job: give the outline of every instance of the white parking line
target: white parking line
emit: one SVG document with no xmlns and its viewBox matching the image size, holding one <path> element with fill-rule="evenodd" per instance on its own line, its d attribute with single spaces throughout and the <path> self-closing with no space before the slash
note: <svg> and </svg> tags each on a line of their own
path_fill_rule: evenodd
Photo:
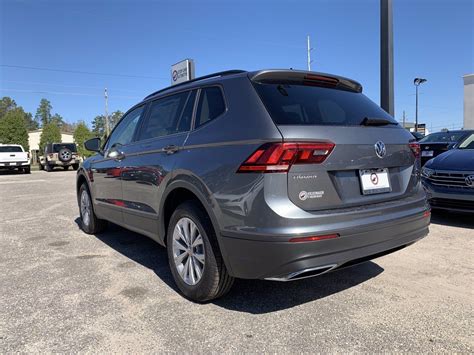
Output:
<svg viewBox="0 0 474 355">
<path fill-rule="evenodd" d="M 36 180 L 30 180 L 12 181 L 0 181 L 0 185 L 7 184 L 27 183 L 38 182 L 43 182 L 47 180 L 42 179 L 38 179 Z"/>
</svg>

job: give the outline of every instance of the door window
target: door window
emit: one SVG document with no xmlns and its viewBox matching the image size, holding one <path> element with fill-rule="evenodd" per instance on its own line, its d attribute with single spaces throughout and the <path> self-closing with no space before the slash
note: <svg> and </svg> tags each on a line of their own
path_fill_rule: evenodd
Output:
<svg viewBox="0 0 474 355">
<path fill-rule="evenodd" d="M 131 142 L 135 131 L 139 121 L 143 113 L 144 106 L 140 106 L 130 112 L 119 122 L 117 126 L 113 131 L 107 143 L 106 149 L 109 149 L 114 146 L 119 145 L 125 145 Z"/>
<path fill-rule="evenodd" d="M 188 91 L 156 100 L 151 103 L 149 115 L 141 130 L 139 137 L 139 140 L 143 140 L 165 136 L 182 132 L 186 132 L 189 131 L 194 103 L 195 91 L 191 93 Z"/>
</svg>

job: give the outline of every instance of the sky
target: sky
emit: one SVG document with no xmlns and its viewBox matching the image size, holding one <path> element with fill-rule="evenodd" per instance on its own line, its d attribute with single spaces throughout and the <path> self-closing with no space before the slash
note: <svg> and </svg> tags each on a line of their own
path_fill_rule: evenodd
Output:
<svg viewBox="0 0 474 355">
<path fill-rule="evenodd" d="M 313 70 L 345 76 L 359 81 L 364 86 L 364 93 L 376 103 L 380 103 L 380 13 L 379 0 L 245 1 L 221 1 L 82 0 L 0 0 L 0 96 L 10 96 L 27 111 L 35 113 L 41 98 L 50 99 L 54 113 L 58 113 L 71 123 L 80 120 L 90 123 L 95 116 L 104 113 L 104 87 L 109 91 L 109 111 L 125 111 L 151 92 L 170 85 L 170 66 L 186 57 L 195 60 L 196 76 L 229 69 L 255 70 L 269 68 L 307 69 L 306 35 L 311 35 Z M 463 119 L 463 75 L 474 72 L 474 0 L 393 0 L 395 103 L 395 117 L 400 121 L 405 110 L 407 121 L 415 121 L 415 89 L 413 83 L 415 77 L 425 77 L 428 81 L 420 86 L 419 107 L 419 120 L 435 131 L 444 128 L 461 128 Z"/>
</svg>

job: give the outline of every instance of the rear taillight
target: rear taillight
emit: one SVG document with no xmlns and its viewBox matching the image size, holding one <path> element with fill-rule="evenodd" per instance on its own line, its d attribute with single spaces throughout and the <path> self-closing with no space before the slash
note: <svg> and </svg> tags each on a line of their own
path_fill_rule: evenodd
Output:
<svg viewBox="0 0 474 355">
<path fill-rule="evenodd" d="M 239 167 L 238 172 L 287 172 L 293 164 L 319 164 L 323 162 L 335 147 L 335 144 L 330 142 L 297 142 L 293 143 L 268 143 L 261 146 Z"/>
<path fill-rule="evenodd" d="M 31 153 L 27 152 L 27 157 L 28 161 L 30 158 L 30 154 Z"/>
<path fill-rule="evenodd" d="M 53 158 L 54 156 L 54 154 L 49 154 L 49 158 Z"/>
<path fill-rule="evenodd" d="M 325 240 L 330 239 L 334 239 L 339 237 L 339 234 L 330 234 L 328 235 L 313 236 L 305 237 L 298 237 L 292 238 L 288 241 L 291 242 L 307 242 Z"/>
<path fill-rule="evenodd" d="M 420 149 L 420 144 L 416 142 L 412 142 L 414 143 L 409 143 L 410 148 L 412 151 L 416 159 L 420 157 L 421 147 Z"/>
</svg>

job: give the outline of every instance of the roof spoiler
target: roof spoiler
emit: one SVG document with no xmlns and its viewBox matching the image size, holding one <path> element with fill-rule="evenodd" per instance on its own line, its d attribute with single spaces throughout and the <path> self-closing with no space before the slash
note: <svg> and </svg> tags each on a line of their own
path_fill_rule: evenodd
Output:
<svg viewBox="0 0 474 355">
<path fill-rule="evenodd" d="M 291 83 L 303 85 L 327 87 L 361 93 L 363 89 L 361 84 L 353 80 L 343 77 L 324 73 L 295 70 L 265 70 L 256 72 L 249 73 L 249 77 L 252 81 L 260 83 Z"/>
</svg>

